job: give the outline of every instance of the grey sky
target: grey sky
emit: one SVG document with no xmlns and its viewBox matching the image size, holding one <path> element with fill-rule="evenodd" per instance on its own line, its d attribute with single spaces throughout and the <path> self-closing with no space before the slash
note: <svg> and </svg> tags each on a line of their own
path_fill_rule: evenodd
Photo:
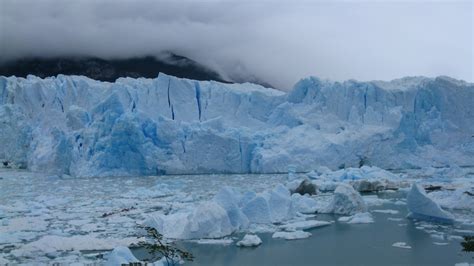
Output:
<svg viewBox="0 0 474 266">
<path fill-rule="evenodd" d="M 472 1 L 418 1 L 414 3 L 402 1 L 339 1 L 335 2 L 309 1 L 157 1 L 94 0 L 89 1 L 55 0 L 0 0 L 0 61 L 25 56 L 85 55 L 109 58 L 151 55 L 168 50 L 187 56 L 218 70 L 224 74 L 251 73 L 283 89 L 288 89 L 300 78 L 311 75 L 338 80 L 354 78 L 360 80 L 391 79 L 409 75 L 446 75 L 473 82 L 474 78 L 474 39 L 473 19 L 474 9 Z"/>
</svg>

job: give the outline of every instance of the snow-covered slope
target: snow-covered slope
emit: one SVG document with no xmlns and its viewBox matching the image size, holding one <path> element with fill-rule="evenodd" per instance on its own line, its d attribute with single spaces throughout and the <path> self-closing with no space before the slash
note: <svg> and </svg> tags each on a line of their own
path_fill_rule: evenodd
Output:
<svg viewBox="0 0 474 266">
<path fill-rule="evenodd" d="M 309 78 L 301 80 L 289 94 L 252 84 L 229 84 L 181 79 L 161 74 L 155 79 L 118 79 L 115 83 L 101 82 L 78 76 L 64 76 L 42 79 L 32 76 L 26 78 L 0 77 L 0 159 L 5 167 L 18 167 L 32 170 L 77 176 L 142 175 L 190 173 L 213 173 L 286 172 L 290 164 L 300 171 L 308 171 L 321 164 L 333 168 L 370 164 L 385 168 L 399 168 L 448 165 L 474 165 L 474 85 L 444 77 L 432 79 L 420 77 L 396 80 L 389 82 L 365 82 L 349 81 L 341 83 Z"/>
</svg>

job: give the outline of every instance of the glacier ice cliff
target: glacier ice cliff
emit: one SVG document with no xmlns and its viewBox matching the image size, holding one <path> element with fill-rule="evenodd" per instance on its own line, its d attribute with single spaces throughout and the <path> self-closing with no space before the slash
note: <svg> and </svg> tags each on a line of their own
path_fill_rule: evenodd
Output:
<svg viewBox="0 0 474 266">
<path fill-rule="evenodd" d="M 231 84 L 183 79 L 161 74 L 155 79 L 120 78 L 114 83 L 96 81 L 82 76 L 60 76 L 42 79 L 31 75 L 26 78 L 0 77 L 0 167 L 17 167 L 36 171 L 77 176 L 116 176 L 203 173 L 265 173 L 286 172 L 289 165 L 295 166 L 297 171 L 308 171 L 320 166 L 326 166 L 333 169 L 364 165 L 374 165 L 387 169 L 456 165 L 474 165 L 474 85 L 446 77 L 429 78 L 413 77 L 384 82 L 380 81 L 362 82 L 355 81 L 335 82 L 312 77 L 303 79 L 288 93 L 252 84 Z"/>
</svg>

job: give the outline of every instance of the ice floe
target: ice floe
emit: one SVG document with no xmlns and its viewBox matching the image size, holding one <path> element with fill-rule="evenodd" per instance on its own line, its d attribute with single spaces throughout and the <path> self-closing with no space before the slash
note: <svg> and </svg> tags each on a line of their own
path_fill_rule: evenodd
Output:
<svg viewBox="0 0 474 266">
<path fill-rule="evenodd" d="M 389 214 L 394 215 L 399 213 L 399 211 L 397 210 L 388 209 L 384 209 L 382 210 L 371 210 L 371 212 L 381 213 L 385 214 Z"/>
<path fill-rule="evenodd" d="M 310 220 L 304 220 L 306 221 L 301 221 L 293 222 L 281 225 L 280 228 L 284 230 L 289 231 L 305 230 L 320 227 L 331 225 L 334 222 L 330 221 Z"/>
<path fill-rule="evenodd" d="M 412 247 L 408 245 L 406 244 L 408 243 L 402 242 L 396 242 L 391 245 L 394 247 L 406 249 L 411 249 Z"/>
<path fill-rule="evenodd" d="M 285 232 L 284 231 L 276 232 L 272 235 L 272 238 L 279 238 L 287 240 L 294 240 L 307 238 L 311 236 L 312 235 L 311 233 L 299 230 L 295 231 Z"/>
<path fill-rule="evenodd" d="M 366 212 L 362 213 L 357 213 L 351 216 L 347 216 L 341 217 L 337 220 L 340 222 L 344 222 L 350 224 L 357 224 L 374 223 L 374 220 L 372 216 L 369 212 Z"/>
<path fill-rule="evenodd" d="M 237 242 L 236 245 L 240 247 L 253 247 L 258 246 L 263 243 L 262 242 L 262 241 L 257 235 L 247 234 L 243 237 L 243 239 Z"/>
</svg>

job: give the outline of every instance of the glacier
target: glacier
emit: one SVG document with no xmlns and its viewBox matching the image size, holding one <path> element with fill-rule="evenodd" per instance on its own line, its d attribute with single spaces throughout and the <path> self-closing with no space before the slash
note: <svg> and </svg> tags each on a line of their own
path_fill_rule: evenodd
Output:
<svg viewBox="0 0 474 266">
<path fill-rule="evenodd" d="M 196 81 L 161 74 L 155 79 L 120 78 L 113 82 L 100 82 L 81 76 L 59 76 L 42 79 L 31 75 L 26 78 L 0 77 L 0 167 L 27 169 L 36 172 L 83 177 L 224 173 L 284 173 L 291 167 L 295 172 L 308 171 L 324 166 L 333 169 L 371 165 L 386 169 L 396 169 L 474 165 L 474 84 L 445 77 L 430 78 L 420 77 L 409 77 L 387 82 L 381 81 L 360 82 L 353 80 L 338 82 L 311 77 L 300 80 L 289 93 L 251 84 L 227 84 L 211 81 Z"/>
</svg>

